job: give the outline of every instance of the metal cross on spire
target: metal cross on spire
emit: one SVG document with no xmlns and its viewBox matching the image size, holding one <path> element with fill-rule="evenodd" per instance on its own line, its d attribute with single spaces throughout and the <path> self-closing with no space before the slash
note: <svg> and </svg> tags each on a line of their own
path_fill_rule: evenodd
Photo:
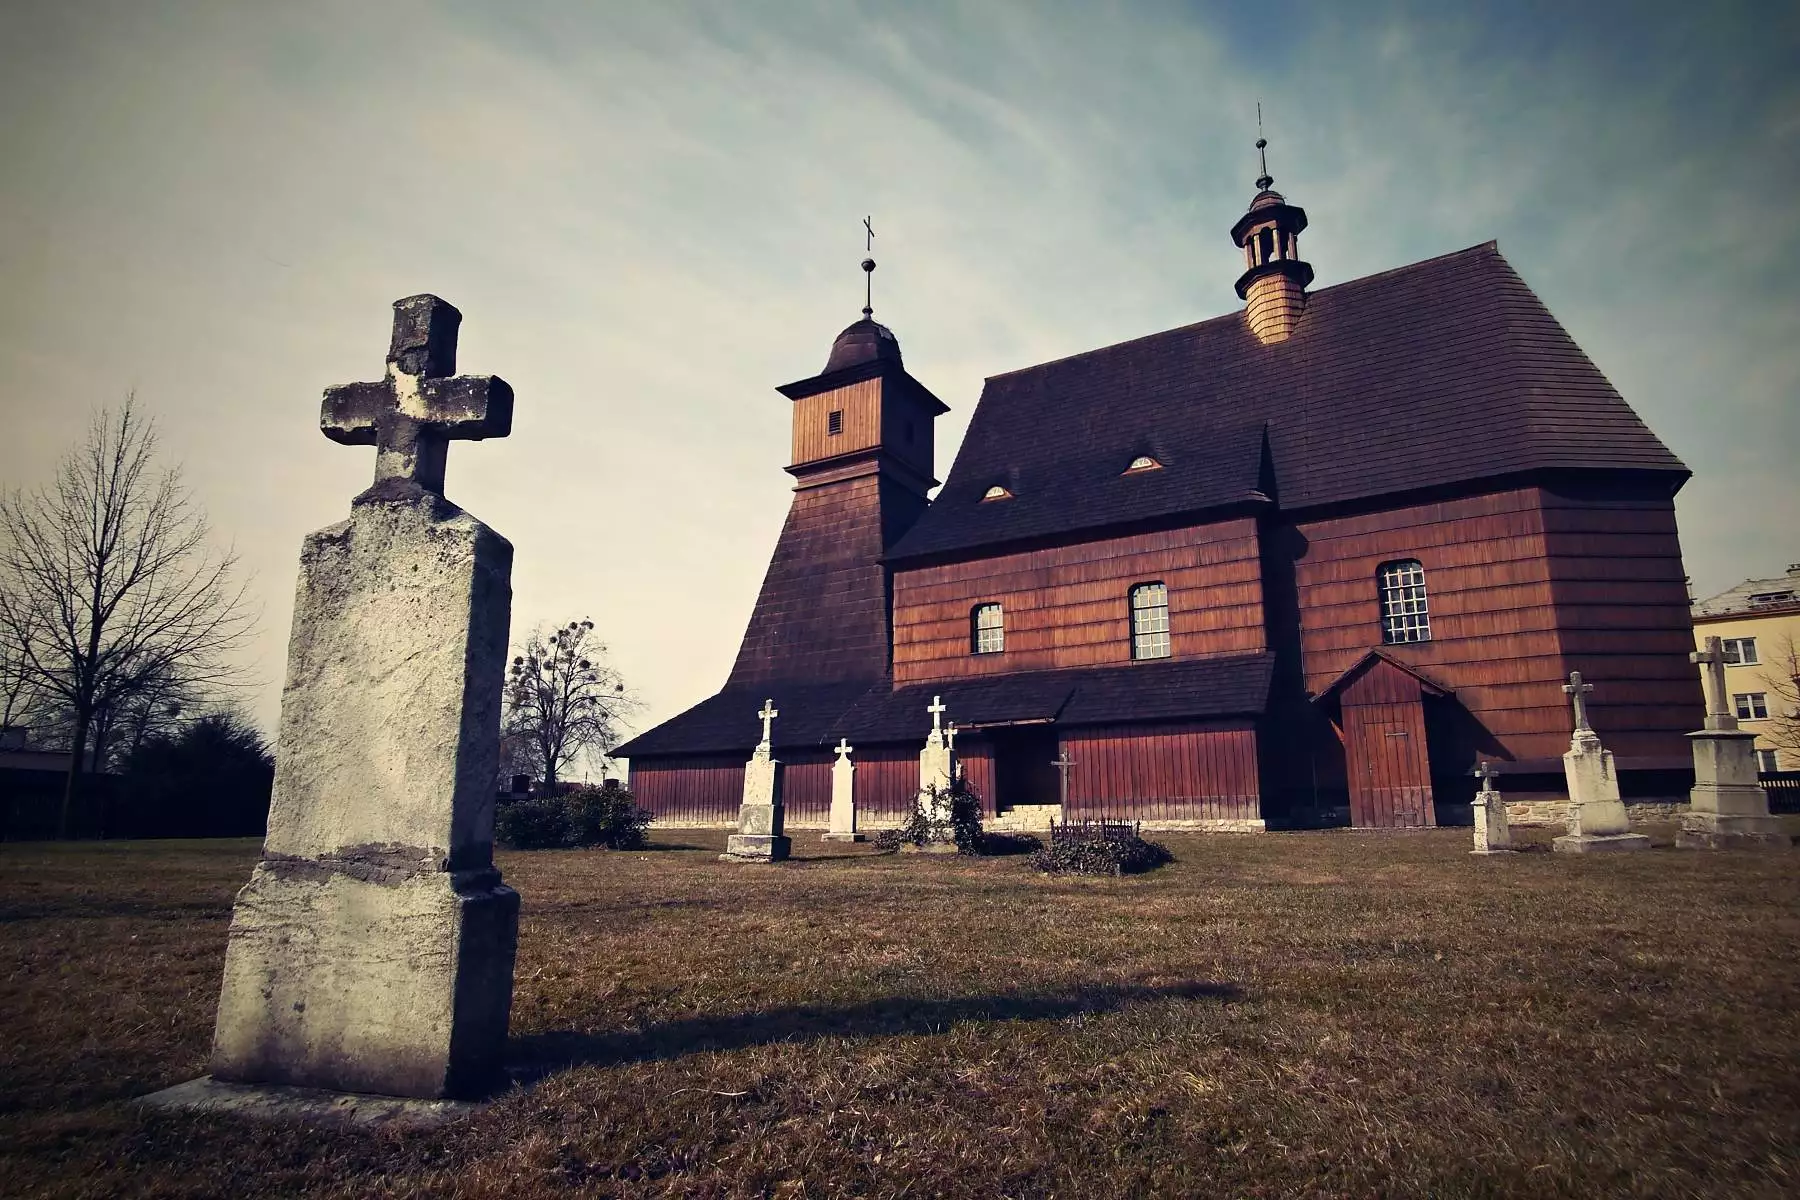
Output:
<svg viewBox="0 0 1800 1200">
<path fill-rule="evenodd" d="M 1259 152 L 1259 158 L 1261 170 L 1260 177 L 1255 181 L 1258 190 L 1267 190 L 1272 186 L 1273 180 L 1267 168 L 1266 155 L 1267 140 L 1263 133 L 1263 125 L 1261 105 L 1259 100 L 1257 106 L 1258 131 L 1259 135 L 1255 145 Z"/>
<path fill-rule="evenodd" d="M 326 388 L 322 407 L 321 430 L 329 438 L 344 445 L 373 445 L 378 449 L 374 484 L 365 497 L 396 491 L 404 494 L 443 493 L 448 441 L 506 437 L 510 432 L 514 396 L 508 383 L 494 376 L 455 376 L 455 356 L 461 313 L 436 295 L 420 294 L 395 301 L 386 377 L 378 382 L 358 382 Z"/>
<path fill-rule="evenodd" d="M 872 256 L 867 256 L 860 265 L 865 273 L 865 305 L 862 310 L 865 319 L 872 319 L 872 274 L 876 267 L 876 263 Z M 870 216 L 865 216 L 864 223 L 866 234 L 866 253 L 872 253 L 873 230 Z"/>
</svg>

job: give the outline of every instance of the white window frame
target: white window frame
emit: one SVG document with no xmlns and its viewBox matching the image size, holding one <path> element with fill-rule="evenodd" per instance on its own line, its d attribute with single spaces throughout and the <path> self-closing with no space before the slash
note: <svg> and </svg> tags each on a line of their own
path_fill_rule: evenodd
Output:
<svg viewBox="0 0 1800 1200">
<path fill-rule="evenodd" d="M 1428 592 L 1423 565 L 1418 559 L 1402 559 L 1384 563 L 1379 567 L 1377 577 L 1383 643 L 1388 645 L 1417 643 L 1434 639 L 1430 625 Z"/>
<path fill-rule="evenodd" d="M 1172 656 L 1172 640 L 1169 618 L 1168 588 L 1163 581 L 1149 581 L 1131 586 L 1128 596 L 1131 625 L 1131 650 L 1134 661 L 1167 658 Z"/>
<path fill-rule="evenodd" d="M 1004 612 L 1001 602 L 984 602 L 975 606 L 971 612 L 971 653 L 979 655 L 1003 653 L 1005 648 Z"/>
<path fill-rule="evenodd" d="M 1760 774 L 1772 774 L 1779 772 L 1779 764 L 1777 752 L 1771 749 L 1759 749 L 1755 750 L 1757 769 Z"/>
<path fill-rule="evenodd" d="M 1726 666 L 1748 665 L 1760 665 L 1757 651 L 1756 637 L 1747 637 L 1722 639 L 1722 649 Z"/>
<path fill-rule="evenodd" d="M 1732 694 L 1732 707 L 1734 715 L 1740 720 L 1768 720 L 1767 692 L 1751 692 Z"/>
</svg>

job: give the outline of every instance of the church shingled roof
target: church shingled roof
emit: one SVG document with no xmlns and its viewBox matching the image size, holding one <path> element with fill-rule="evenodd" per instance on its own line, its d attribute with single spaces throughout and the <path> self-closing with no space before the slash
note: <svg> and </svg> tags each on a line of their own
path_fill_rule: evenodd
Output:
<svg viewBox="0 0 1800 1200">
<path fill-rule="evenodd" d="M 1687 477 L 1686 467 L 1650 431 L 1491 243 L 1315 291 L 1290 339 L 1259 344 L 1239 312 L 988 379 L 948 480 L 929 510 L 888 555 L 889 561 L 953 555 L 1010 542 L 1183 514 L 1255 499 L 1268 490 L 1286 511 L 1560 468 L 1616 468 L 1668 472 L 1671 491 Z M 1165 471 L 1119 479 L 1130 446 L 1154 444 Z M 988 487 L 1008 480 L 1015 497 L 1003 504 L 980 504 Z M 1259 473 L 1265 429 L 1269 475 Z"/>
</svg>

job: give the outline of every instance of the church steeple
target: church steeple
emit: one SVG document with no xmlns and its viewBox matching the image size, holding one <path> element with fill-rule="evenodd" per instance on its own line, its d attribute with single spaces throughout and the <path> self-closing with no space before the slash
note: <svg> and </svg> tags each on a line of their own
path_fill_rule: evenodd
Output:
<svg viewBox="0 0 1800 1200">
<path fill-rule="evenodd" d="M 1304 209 L 1287 203 L 1281 194 L 1272 190 L 1273 179 L 1268 171 L 1266 155 L 1267 140 L 1260 136 L 1255 143 L 1262 172 L 1255 183 L 1258 190 L 1247 211 L 1231 228 L 1232 241 L 1245 251 L 1246 269 L 1235 284 L 1237 295 L 1246 302 L 1246 320 L 1259 341 L 1268 344 L 1285 340 L 1293 331 L 1305 309 L 1306 288 L 1313 280 L 1313 268 L 1298 256 L 1298 237 L 1308 224 Z"/>
</svg>

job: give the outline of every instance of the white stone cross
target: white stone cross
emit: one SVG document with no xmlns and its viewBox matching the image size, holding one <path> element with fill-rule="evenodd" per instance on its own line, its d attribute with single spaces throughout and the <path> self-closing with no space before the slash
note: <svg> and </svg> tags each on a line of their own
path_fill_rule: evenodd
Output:
<svg viewBox="0 0 1800 1200">
<path fill-rule="evenodd" d="M 852 753 L 854 748 L 850 745 L 845 737 L 841 737 L 840 742 L 834 749 L 840 760 L 845 760 Z"/>
<path fill-rule="evenodd" d="M 947 711 L 947 707 L 941 703 L 941 697 L 934 695 L 933 702 L 928 708 L 928 712 L 933 716 L 933 732 L 941 734 L 941 715 Z"/>
<path fill-rule="evenodd" d="M 1722 638 L 1714 636 L 1705 639 L 1705 650 L 1689 653 L 1690 662 L 1703 666 L 1703 678 L 1707 715 L 1716 718 L 1733 717 L 1726 703 L 1725 656 L 1722 647 Z"/>
<path fill-rule="evenodd" d="M 953 751 L 957 728 L 956 724 L 953 722 L 947 726 L 946 733 L 946 746 Z"/>
<path fill-rule="evenodd" d="M 1482 796 L 1490 796 L 1494 794 L 1493 780 L 1498 774 L 1487 761 L 1483 760 L 1479 764 L 1478 768 L 1474 774 L 1482 780 L 1480 792 Z"/>
<path fill-rule="evenodd" d="M 1584 683 L 1580 671 L 1572 671 L 1569 676 L 1569 683 L 1563 686 L 1562 690 L 1572 697 L 1575 720 L 1575 731 L 1593 733 L 1592 728 L 1588 721 L 1586 705 L 1586 696 L 1594 691 L 1593 685 Z"/>
<path fill-rule="evenodd" d="M 321 415 L 321 429 L 328 438 L 345 445 L 372 445 L 378 448 L 373 492 L 389 487 L 442 494 L 448 441 L 509 436 L 514 397 L 509 384 L 494 376 L 454 376 L 456 346 L 461 314 L 455 307 L 434 295 L 420 294 L 396 301 L 386 376 L 381 382 L 360 382 L 326 388 Z"/>
<path fill-rule="evenodd" d="M 780 714 L 773 706 L 772 699 L 766 699 L 763 707 L 757 714 L 763 723 L 762 744 L 769 745 L 771 736 L 771 722 Z"/>
</svg>

